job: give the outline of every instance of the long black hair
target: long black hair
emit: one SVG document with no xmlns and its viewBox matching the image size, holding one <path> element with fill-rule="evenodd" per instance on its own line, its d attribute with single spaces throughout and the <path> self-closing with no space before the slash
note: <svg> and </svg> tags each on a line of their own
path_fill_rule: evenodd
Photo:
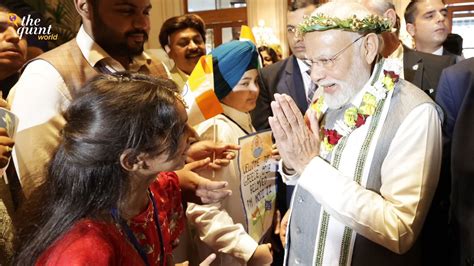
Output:
<svg viewBox="0 0 474 266">
<path fill-rule="evenodd" d="M 138 74 L 121 73 L 116 75 L 100 75 L 90 81 L 82 88 L 65 113 L 66 124 L 62 132 L 62 140 L 49 166 L 46 183 L 46 202 L 42 203 L 45 207 L 42 211 L 43 221 L 16 257 L 15 264 L 22 265 L 33 265 L 42 253 L 73 226 L 78 220 L 86 218 L 100 220 L 107 220 L 110 209 L 115 208 L 128 190 L 128 172 L 121 167 L 120 156 L 125 149 L 132 149 L 132 153 L 138 154 L 144 152 L 151 155 L 168 154 L 170 158 L 175 155 L 184 123 L 176 107 L 178 97 L 176 83 L 166 79 L 156 79 Z"/>
</svg>

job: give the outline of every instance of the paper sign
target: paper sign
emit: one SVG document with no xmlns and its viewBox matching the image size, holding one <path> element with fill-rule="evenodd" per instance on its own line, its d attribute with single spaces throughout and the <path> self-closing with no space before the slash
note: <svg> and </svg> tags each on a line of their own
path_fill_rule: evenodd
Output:
<svg viewBox="0 0 474 266">
<path fill-rule="evenodd" d="M 5 128 L 9 137 L 13 139 L 15 135 L 18 125 L 18 121 L 19 121 L 16 115 L 6 109 L 2 108 L 0 108 L 0 128 Z"/>
<path fill-rule="evenodd" d="M 246 216 L 248 234 L 255 240 L 259 242 L 272 225 L 275 210 L 276 196 L 276 161 L 271 158 L 272 142 L 272 135 L 271 131 L 266 131 L 239 138 L 239 144 L 241 147 L 238 158 L 238 162 L 241 179 L 241 194 Z"/>
</svg>

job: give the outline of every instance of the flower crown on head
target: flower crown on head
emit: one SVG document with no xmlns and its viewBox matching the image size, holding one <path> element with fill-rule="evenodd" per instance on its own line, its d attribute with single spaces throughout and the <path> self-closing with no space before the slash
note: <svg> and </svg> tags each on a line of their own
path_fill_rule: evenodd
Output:
<svg viewBox="0 0 474 266">
<path fill-rule="evenodd" d="M 378 34 L 383 33 L 381 32 L 391 31 L 391 27 L 389 22 L 386 18 L 382 18 L 378 16 L 374 15 L 370 15 L 362 19 L 357 18 L 356 15 L 349 18 L 343 19 L 332 17 L 327 16 L 323 14 L 316 14 L 316 15 L 307 17 L 302 23 L 298 25 L 298 32 L 303 35 L 306 33 L 314 31 L 324 31 L 334 29 L 340 29 L 346 31 L 356 32 L 363 33 L 370 33 L 372 32 Z"/>
</svg>

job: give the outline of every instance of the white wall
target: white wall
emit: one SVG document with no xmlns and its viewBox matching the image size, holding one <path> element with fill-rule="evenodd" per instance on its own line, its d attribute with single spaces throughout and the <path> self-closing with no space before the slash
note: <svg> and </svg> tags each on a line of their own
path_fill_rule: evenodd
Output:
<svg viewBox="0 0 474 266">
<path fill-rule="evenodd" d="M 287 0 L 247 0 L 247 14 L 248 26 L 251 28 L 258 25 L 258 21 L 262 18 L 265 22 L 265 27 L 271 27 L 276 36 L 279 41 L 282 48 L 282 53 L 283 57 L 288 56 L 288 49 L 286 35 L 286 14 L 288 2 Z"/>
<path fill-rule="evenodd" d="M 151 28 L 149 36 L 149 40 L 146 48 L 151 49 L 155 48 L 159 48 L 160 46 L 158 39 L 159 31 L 160 33 L 161 26 L 165 20 L 169 18 L 174 16 L 178 16 L 184 14 L 184 9 L 182 0 L 151 0 L 152 7 L 150 15 L 151 24 Z"/>
</svg>

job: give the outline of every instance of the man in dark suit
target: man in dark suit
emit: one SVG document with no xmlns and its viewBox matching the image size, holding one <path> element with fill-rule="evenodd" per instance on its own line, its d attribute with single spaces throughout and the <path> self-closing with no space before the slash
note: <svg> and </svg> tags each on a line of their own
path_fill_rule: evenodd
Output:
<svg viewBox="0 0 474 266">
<path fill-rule="evenodd" d="M 260 81 L 260 92 L 255 109 L 251 113 L 253 126 L 258 130 L 266 129 L 270 128 L 268 120 L 268 117 L 272 115 L 270 104 L 274 99 L 274 93 L 287 94 L 294 99 L 303 114 L 308 108 L 308 103 L 314 94 L 315 86 L 308 73 L 310 67 L 303 62 L 305 55 L 305 48 L 303 40 L 295 35 L 297 25 L 303 21 L 305 15 L 309 15 L 316 8 L 314 2 L 316 1 L 304 0 L 302 1 L 295 1 L 289 5 L 287 15 L 287 36 L 288 42 L 292 55 L 285 59 L 262 69 L 259 71 Z M 294 186 L 286 186 L 278 177 L 278 207 L 281 213 L 285 214 L 290 202 Z"/>
<path fill-rule="evenodd" d="M 287 16 L 287 36 L 288 42 L 292 55 L 285 59 L 260 70 L 260 93 L 256 107 L 252 113 L 252 120 L 254 127 L 258 130 L 269 128 L 268 117 L 272 115 L 270 104 L 274 99 L 274 93 L 278 93 L 287 94 L 295 100 L 302 113 L 304 113 L 308 107 L 307 98 L 307 92 L 312 82 L 307 72 L 310 68 L 301 60 L 305 58 L 305 48 L 303 40 L 295 35 L 297 25 L 302 22 L 305 15 L 309 15 L 315 8 L 314 1 L 295 1 L 289 5 Z"/>
<path fill-rule="evenodd" d="M 456 57 L 451 55 L 446 55 L 438 56 L 413 50 L 403 46 L 403 55 L 404 77 L 405 80 L 409 81 L 419 87 L 433 99 L 436 97 L 436 91 L 441 73 L 443 69 L 456 63 Z"/>
<path fill-rule="evenodd" d="M 474 151 L 474 113 L 474 59 L 468 59 L 444 70 L 440 80 L 436 101 L 443 109 L 445 113 L 445 122 L 443 126 L 443 146 L 442 179 L 451 183 L 451 189 L 450 224 L 453 242 L 451 246 L 452 256 L 452 265 L 474 265 L 474 198 L 472 194 L 474 187 L 474 168 L 472 163 Z"/>
</svg>

